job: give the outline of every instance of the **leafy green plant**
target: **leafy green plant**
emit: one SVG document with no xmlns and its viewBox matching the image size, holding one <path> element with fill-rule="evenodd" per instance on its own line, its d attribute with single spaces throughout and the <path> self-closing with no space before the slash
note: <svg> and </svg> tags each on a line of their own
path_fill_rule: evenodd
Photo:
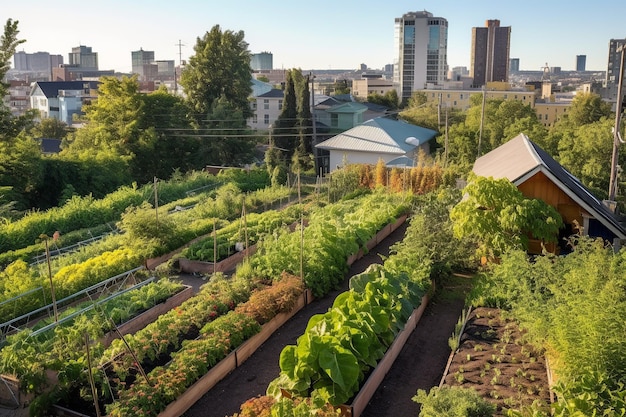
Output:
<svg viewBox="0 0 626 417">
<path fill-rule="evenodd" d="M 412 398 L 414 402 L 421 404 L 419 417 L 439 417 L 443 416 L 452 417 L 492 417 L 496 410 L 495 406 L 482 398 L 478 393 L 471 389 L 456 387 L 442 386 L 444 387 L 434 387 L 430 391 L 418 390 L 416 395 Z"/>
</svg>

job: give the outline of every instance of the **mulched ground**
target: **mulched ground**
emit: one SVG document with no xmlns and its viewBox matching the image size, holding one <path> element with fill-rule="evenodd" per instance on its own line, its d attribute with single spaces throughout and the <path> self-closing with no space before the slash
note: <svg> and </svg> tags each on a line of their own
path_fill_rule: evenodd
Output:
<svg viewBox="0 0 626 417">
<path fill-rule="evenodd" d="M 450 352 L 447 342 L 462 311 L 464 302 L 464 292 L 469 284 L 469 280 L 465 280 L 465 284 L 448 291 L 442 288 L 430 303 L 423 316 L 392 368 L 362 415 L 366 417 L 417 416 L 419 412 L 419 405 L 411 400 L 419 388 L 428 389 L 440 383 Z M 220 417 L 231 416 L 240 410 L 240 405 L 250 398 L 265 394 L 268 384 L 279 375 L 279 355 L 285 345 L 296 344 L 297 338 L 303 333 L 311 315 L 325 313 L 332 304 L 337 295 L 349 288 L 347 278 L 343 287 L 321 299 L 316 300 L 298 313 L 286 323 L 243 364 L 221 381 L 190 408 L 183 417 Z M 347 277 L 364 271 L 371 263 L 382 263 L 381 255 L 388 256 L 390 245 L 404 238 L 406 224 L 393 233 L 365 256 L 352 265 Z"/>
<path fill-rule="evenodd" d="M 503 317 L 499 309 L 481 308 L 473 309 L 469 315 L 465 330 L 458 350 L 455 354 L 445 380 L 445 384 L 475 388 L 481 396 L 497 405 L 499 415 L 503 415 L 505 408 L 519 408 L 524 405 L 530 405 L 536 400 L 547 404 L 550 399 L 545 361 L 542 353 L 526 342 L 515 321 Z"/>
</svg>

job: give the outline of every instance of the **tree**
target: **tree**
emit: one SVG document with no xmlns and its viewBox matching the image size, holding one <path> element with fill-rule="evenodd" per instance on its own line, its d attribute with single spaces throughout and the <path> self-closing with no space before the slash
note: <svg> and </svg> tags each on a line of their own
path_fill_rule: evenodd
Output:
<svg viewBox="0 0 626 417">
<path fill-rule="evenodd" d="M 38 145 L 27 132 L 33 127 L 34 111 L 31 111 L 20 117 L 14 117 L 4 101 L 0 101 L 0 184 L 10 187 L 3 197 L 3 201 L 12 200 L 20 204 L 9 203 L 12 207 L 24 208 L 17 205 L 27 206 L 25 194 L 35 187 L 40 179 L 41 173 L 41 153 Z M 18 39 L 18 21 L 8 19 L 4 27 L 4 31 L 0 39 L 0 97 L 5 97 L 7 93 L 7 86 L 2 82 L 10 68 L 10 61 L 18 45 L 26 41 Z"/>
<path fill-rule="evenodd" d="M 151 180 L 155 177 L 167 179 L 177 170 L 184 172 L 205 166 L 199 165 L 195 156 L 198 152 L 201 141 L 188 134 L 192 127 L 188 115 L 188 109 L 184 101 L 181 97 L 170 94 L 164 86 L 149 94 L 141 95 L 142 103 L 142 110 L 138 126 L 143 132 L 139 140 L 132 149 L 134 156 L 132 165 L 133 175 L 136 181 L 143 183 Z"/>
<path fill-rule="evenodd" d="M 286 78 L 283 103 L 281 113 L 275 122 L 273 130 L 274 141 L 274 145 L 284 150 L 286 158 L 290 159 L 298 143 L 298 107 L 296 93 L 296 89 L 294 77 L 294 70 L 288 70 L 286 74 Z"/>
<path fill-rule="evenodd" d="M 192 110 L 196 122 L 201 125 L 208 112 L 213 108 L 214 102 L 222 97 L 229 102 L 231 107 L 239 111 L 245 120 L 253 115 L 247 99 L 252 92 L 251 81 L 250 53 L 242 31 L 235 32 L 230 30 L 222 31 L 219 25 L 215 26 L 201 38 L 199 36 L 194 47 L 195 54 L 191 56 L 185 69 L 182 73 L 180 82 L 184 89 L 188 104 Z"/>
<path fill-rule="evenodd" d="M 556 209 L 540 200 L 525 198 L 521 192 L 507 178 L 497 179 L 489 178 L 470 175 L 469 182 L 464 189 L 465 198 L 452 209 L 450 215 L 454 224 L 453 228 L 455 236 L 463 239 L 469 237 L 475 239 L 477 246 L 477 255 L 496 258 L 511 249 L 528 249 L 529 236 L 547 242 L 556 242 L 559 230 L 562 225 L 562 219 Z"/>
<path fill-rule="evenodd" d="M 370 103 L 381 105 L 393 110 L 397 109 L 399 106 L 399 100 L 396 89 L 393 89 L 388 91 L 383 95 L 376 93 L 369 94 L 367 97 L 367 101 Z"/>
<path fill-rule="evenodd" d="M 45 138 L 64 139 L 67 135 L 69 133 L 68 126 L 65 122 L 55 118 L 45 118 L 35 125 L 32 132 L 35 138 Z"/>
<path fill-rule="evenodd" d="M 132 77 L 125 76 L 120 79 L 113 77 L 102 77 L 98 89 L 98 99 L 82 108 L 85 113 L 86 125 L 77 131 L 70 139 L 67 147 L 69 152 L 73 154 L 84 152 L 112 151 L 118 155 L 131 156 L 133 152 L 133 148 L 139 140 L 142 132 L 139 125 L 143 104 L 136 75 Z"/>
<path fill-rule="evenodd" d="M 18 39 L 19 30 L 18 25 L 19 21 L 14 21 L 9 18 L 5 24 L 3 34 L 0 38 L 0 81 L 5 79 L 6 74 L 10 68 L 10 62 L 18 46 L 27 41 Z M 3 98 L 6 94 L 6 85 L 2 83 L 0 86 L 0 93 Z M 3 107 L 4 103 L 2 103 Z"/>
</svg>

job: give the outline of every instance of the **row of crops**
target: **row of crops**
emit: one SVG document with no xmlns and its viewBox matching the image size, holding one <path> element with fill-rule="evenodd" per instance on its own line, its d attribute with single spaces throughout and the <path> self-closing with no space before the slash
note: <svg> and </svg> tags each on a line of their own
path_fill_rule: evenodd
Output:
<svg viewBox="0 0 626 417">
<path fill-rule="evenodd" d="M 525 329 L 529 341 L 544 350 L 554 374 L 557 401 L 551 406 L 532 405 L 511 415 L 518 416 L 564 416 L 592 415 L 615 416 L 624 415 L 626 408 L 626 322 L 624 318 L 626 314 L 626 252 L 622 250 L 616 253 L 601 241 L 588 238 L 578 238 L 571 241 L 574 251 L 566 256 L 543 256 L 530 260 L 523 251 L 514 251 L 503 255 L 499 264 L 482 276 L 472 298 L 474 304 L 503 308 Z"/>
<path fill-rule="evenodd" d="M 259 210 L 286 199 L 295 192 L 285 187 L 272 187 L 271 191 L 264 189 L 244 194 L 236 184 L 229 183 L 202 195 L 188 210 L 171 212 L 170 206 L 180 205 L 183 201 L 177 200 L 168 205 L 162 205 L 158 212 L 145 201 L 138 206 L 131 206 L 124 211 L 118 224 L 124 233 L 110 235 L 84 246 L 79 250 L 51 259 L 49 264 L 29 264 L 21 259 L 11 262 L 0 273 L 0 317 L 10 320 L 47 305 L 53 301 L 53 289 L 57 299 L 61 299 L 106 279 L 123 273 L 143 264 L 146 259 L 166 253 L 179 247 L 193 239 L 211 232 L 215 226 L 224 227 L 238 218 L 244 205 L 251 211 Z M 198 185 L 192 181 L 188 186 Z"/>
<path fill-rule="evenodd" d="M 38 393 L 44 390 L 47 370 L 58 372 L 58 382 L 50 394 L 38 397 L 31 408 L 42 413 L 52 403 L 81 394 L 86 401 L 90 399 L 86 357 L 82 335 L 88 334 L 92 361 L 97 364 L 93 370 L 97 392 L 96 397 L 112 415 L 129 415 L 128 407 L 136 407 L 137 393 L 150 390 L 152 398 L 163 398 L 162 402 L 153 400 L 148 406 L 167 405 L 172 392 L 178 392 L 199 377 L 203 368 L 183 365 L 188 363 L 211 364 L 205 355 L 220 357 L 212 348 L 215 342 L 199 341 L 208 337 L 225 338 L 220 329 L 239 329 L 233 323 L 247 323 L 239 314 L 252 317 L 254 322 L 242 329 L 241 340 L 246 339 L 269 317 L 289 305 L 272 306 L 261 290 L 295 294 L 302 291 L 303 279 L 284 279 L 304 272 L 304 282 L 320 296 L 337 286 L 346 270 L 346 257 L 360 248 L 364 242 L 383 226 L 407 211 L 409 202 L 403 196 L 376 193 L 330 205 L 310 203 L 305 211 L 310 211 L 307 228 L 291 232 L 287 227 L 279 228 L 272 233 L 263 233 L 258 238 L 259 252 L 238 268 L 234 278 L 227 280 L 217 277 L 199 294 L 163 316 L 136 334 L 127 336 L 127 344 L 117 340 L 108 348 L 97 342 L 106 330 L 90 327 L 108 320 L 73 320 L 71 330 L 58 330 L 59 334 L 73 334 L 78 338 L 71 342 L 48 335 L 48 342 L 55 345 L 41 352 L 31 345 L 30 329 L 8 338 L 0 360 L 5 369 L 23 378 L 22 383 L 26 389 Z M 284 292 L 278 284 L 265 289 L 262 283 L 284 281 Z M 230 323 L 207 326 L 218 319 Z M 242 307 L 248 300 L 258 307 Z M 65 361 L 53 361 L 49 352 Z M 219 352 L 226 353 L 234 347 L 230 345 Z M 331 227 L 325 226 L 329 218 L 334 220 Z M 272 218 L 276 214 L 270 210 L 267 217 Z M 282 255 L 289 258 L 278 263 Z M 238 338 L 230 334 L 231 343 Z M 65 345 L 70 350 L 61 351 Z M 147 379 L 137 376 L 146 375 Z"/>
</svg>

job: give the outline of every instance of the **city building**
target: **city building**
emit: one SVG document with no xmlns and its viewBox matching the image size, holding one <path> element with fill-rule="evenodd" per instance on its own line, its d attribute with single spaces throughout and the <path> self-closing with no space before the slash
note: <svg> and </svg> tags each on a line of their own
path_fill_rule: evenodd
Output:
<svg viewBox="0 0 626 417">
<path fill-rule="evenodd" d="M 515 72 L 519 72 L 520 70 L 520 59 L 518 58 L 511 58 L 509 62 L 509 71 L 510 73 Z"/>
<path fill-rule="evenodd" d="M 581 72 L 587 71 L 586 70 L 586 55 L 576 55 L 576 71 Z"/>
<path fill-rule="evenodd" d="M 492 81 L 501 82 L 507 82 L 509 70 L 510 39 L 511 27 L 500 26 L 500 20 L 486 20 L 486 27 L 476 27 L 472 28 L 471 64 L 470 75 L 473 79 L 474 87 L 483 86 Z"/>
<path fill-rule="evenodd" d="M 139 75 L 139 81 L 145 81 L 149 76 L 153 76 L 156 72 L 154 67 L 155 57 L 154 51 L 145 51 L 141 48 L 137 51 L 131 51 L 131 60 L 132 64 L 131 69 L 132 73 Z"/>
<path fill-rule="evenodd" d="M 356 79 L 352 80 L 352 85 L 351 92 L 354 97 L 366 100 L 368 95 L 373 94 L 385 95 L 388 92 L 395 89 L 393 82 L 391 80 L 383 78 L 381 74 L 372 75 L 364 74 L 361 79 Z"/>
<path fill-rule="evenodd" d="M 21 80 L 10 80 L 8 83 L 8 93 L 4 98 L 4 103 L 9 109 L 12 115 L 16 117 L 19 116 L 24 115 L 30 107 L 30 100 L 29 96 L 31 87 L 29 82 Z"/>
<path fill-rule="evenodd" d="M 447 49 L 448 23 L 446 19 L 439 17 L 434 17 L 432 13 L 423 11 L 406 13 L 400 18 L 395 18 L 394 52 L 395 50 L 393 81 L 398 89 L 398 95 L 401 100 L 408 100 L 414 91 L 423 89 L 442 84 L 445 80 L 448 68 L 447 61 Z"/>
<path fill-rule="evenodd" d="M 605 83 L 606 93 L 604 98 L 613 103 L 617 102 L 617 93 L 619 81 L 620 70 L 622 59 L 622 53 L 626 53 L 622 50 L 626 48 L 626 39 L 611 39 L 609 43 L 608 60 Z"/>
<path fill-rule="evenodd" d="M 63 64 L 63 59 L 62 55 L 56 55 L 45 52 L 27 53 L 23 51 L 18 51 L 13 55 L 14 67 L 11 72 L 19 74 L 18 78 L 24 80 L 37 81 L 35 80 L 47 81 L 51 80 L 53 67 L 55 68 Z"/>
<path fill-rule="evenodd" d="M 273 70 L 273 54 L 270 52 L 262 52 L 260 53 L 256 53 L 251 55 L 250 65 L 253 71 L 268 70 Z"/>
<path fill-rule="evenodd" d="M 98 56 L 97 52 L 93 52 L 91 47 L 81 45 L 77 47 L 73 47 L 71 52 L 69 54 L 69 64 L 85 71 L 98 71 Z"/>
</svg>

